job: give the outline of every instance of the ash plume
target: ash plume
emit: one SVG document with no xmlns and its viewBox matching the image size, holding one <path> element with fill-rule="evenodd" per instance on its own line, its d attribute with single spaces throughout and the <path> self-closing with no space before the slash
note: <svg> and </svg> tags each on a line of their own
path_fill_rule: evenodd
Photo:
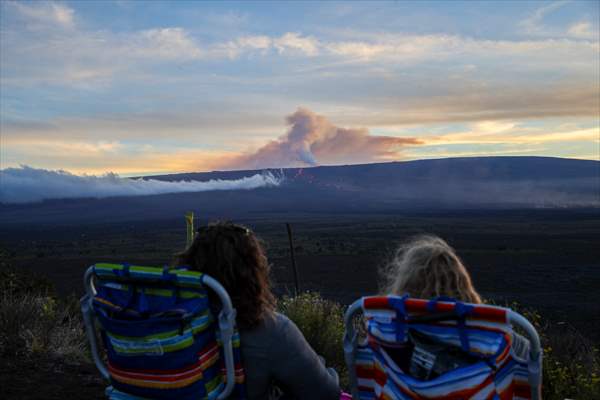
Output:
<svg viewBox="0 0 600 400">
<path fill-rule="evenodd" d="M 112 172 L 101 176 L 88 175 L 78 176 L 62 170 L 55 170 L 38 169 L 26 166 L 18 168 L 8 168 L 0 171 L 0 203 L 26 203 L 39 202 L 46 199 L 84 198 L 100 198 L 120 196 L 138 196 L 185 192 L 199 192 L 221 190 L 245 190 L 263 187 L 279 186 L 283 180 L 283 176 L 277 176 L 270 172 L 254 175 L 233 180 L 225 180 L 217 179 L 205 181 L 167 181 L 152 179 L 134 179 L 122 178 Z"/>
<path fill-rule="evenodd" d="M 246 168 L 250 169 L 263 168 L 272 168 L 296 166 L 315 166 L 321 164 L 367 163 L 400 158 L 401 149 L 407 145 L 423 144 L 420 140 L 413 138 L 404 138 L 385 136 L 372 136 L 367 128 L 343 128 L 333 125 L 328 119 L 305 108 L 298 108 L 296 112 L 286 117 L 286 121 L 289 126 L 288 132 L 277 140 L 273 140 L 251 154 L 241 155 L 229 163 L 226 167 L 231 169 Z"/>
</svg>

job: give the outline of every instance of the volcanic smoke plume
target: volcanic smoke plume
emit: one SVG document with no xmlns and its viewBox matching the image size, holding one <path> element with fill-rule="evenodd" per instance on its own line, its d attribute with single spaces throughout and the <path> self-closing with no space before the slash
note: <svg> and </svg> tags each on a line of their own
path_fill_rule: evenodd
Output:
<svg viewBox="0 0 600 400">
<path fill-rule="evenodd" d="M 81 176 L 74 175 L 65 171 L 54 171 L 23 166 L 19 168 L 8 168 L 0 171 L 0 203 L 26 203 L 37 202 L 47 199 L 82 198 L 101 198 L 119 196 L 139 196 L 169 193 L 194 192 L 221 190 L 246 190 L 267 187 L 279 186 L 284 177 L 265 172 L 233 180 L 224 180 L 216 179 L 205 181 L 165 181 L 153 179 L 127 179 L 111 173 L 100 176 L 87 175 Z"/>
<path fill-rule="evenodd" d="M 334 125 L 324 117 L 304 108 L 300 108 L 285 119 L 290 127 L 285 135 L 268 143 L 251 154 L 239 156 L 227 165 L 227 168 L 234 169 L 244 168 L 253 169 L 298 166 L 314 166 L 320 164 L 335 164 L 362 163 L 388 161 L 399 158 L 403 146 L 423 143 L 415 138 L 403 138 L 384 136 L 371 136 L 367 128 L 341 128 Z"/>
</svg>

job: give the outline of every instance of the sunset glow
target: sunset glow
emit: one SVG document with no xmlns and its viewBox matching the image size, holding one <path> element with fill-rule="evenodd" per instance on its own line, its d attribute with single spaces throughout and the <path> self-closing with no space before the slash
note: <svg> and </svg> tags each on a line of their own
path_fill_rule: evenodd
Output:
<svg viewBox="0 0 600 400">
<path fill-rule="evenodd" d="M 463 156 L 510 155 L 539 155 L 600 160 L 600 70 L 599 3 L 594 1 L 522 2 L 325 2 L 218 2 L 169 2 L 105 1 L 27 2 L 3 1 L 0 5 L 0 95 L 1 169 L 23 165 L 54 170 L 99 174 L 110 171 L 127 176 L 173 172 L 360 163 Z"/>
</svg>

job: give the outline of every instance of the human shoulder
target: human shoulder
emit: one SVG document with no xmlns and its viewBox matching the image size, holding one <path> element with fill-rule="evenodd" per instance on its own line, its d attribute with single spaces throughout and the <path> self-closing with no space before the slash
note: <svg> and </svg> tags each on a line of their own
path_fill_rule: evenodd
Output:
<svg viewBox="0 0 600 400">
<path fill-rule="evenodd" d="M 259 336 L 273 344 L 272 350 L 276 350 L 276 348 L 288 346 L 304 341 L 304 337 L 295 323 L 283 314 L 277 312 L 273 312 L 265 317 L 255 332 Z"/>
<path fill-rule="evenodd" d="M 277 312 L 273 312 L 268 315 L 264 317 L 262 324 L 261 324 L 267 331 L 275 333 L 280 333 L 285 332 L 291 329 L 297 329 L 295 324 L 288 317 L 283 314 Z"/>
<path fill-rule="evenodd" d="M 295 323 L 289 318 L 285 315 L 280 313 L 274 313 L 273 317 L 275 321 L 274 323 L 276 326 L 278 330 L 286 332 L 293 331 L 298 331 L 299 333 L 299 329 Z"/>
<path fill-rule="evenodd" d="M 249 329 L 245 329 L 241 330 L 241 333 L 247 335 L 255 335 L 276 334 L 286 330 L 291 327 L 295 328 L 295 324 L 286 316 L 280 313 L 276 312 L 272 312 L 265 315 L 259 324 Z"/>
<path fill-rule="evenodd" d="M 281 313 L 277 312 L 273 312 L 271 317 L 275 324 L 280 325 L 293 324 L 293 322 L 285 315 Z"/>
</svg>

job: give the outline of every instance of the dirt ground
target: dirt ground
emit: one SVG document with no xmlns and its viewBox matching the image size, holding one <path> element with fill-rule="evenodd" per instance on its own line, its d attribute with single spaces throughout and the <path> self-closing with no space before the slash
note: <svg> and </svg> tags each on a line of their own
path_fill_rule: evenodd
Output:
<svg viewBox="0 0 600 400">
<path fill-rule="evenodd" d="M 52 400 L 81 399 L 98 400 L 105 399 L 104 392 L 106 385 L 101 379 L 97 371 L 93 365 L 83 364 L 66 364 L 62 361 L 45 358 L 32 360 L 28 359 L 0 359 L 0 387 L 1 397 L 5 399 L 24 400 Z"/>
</svg>

